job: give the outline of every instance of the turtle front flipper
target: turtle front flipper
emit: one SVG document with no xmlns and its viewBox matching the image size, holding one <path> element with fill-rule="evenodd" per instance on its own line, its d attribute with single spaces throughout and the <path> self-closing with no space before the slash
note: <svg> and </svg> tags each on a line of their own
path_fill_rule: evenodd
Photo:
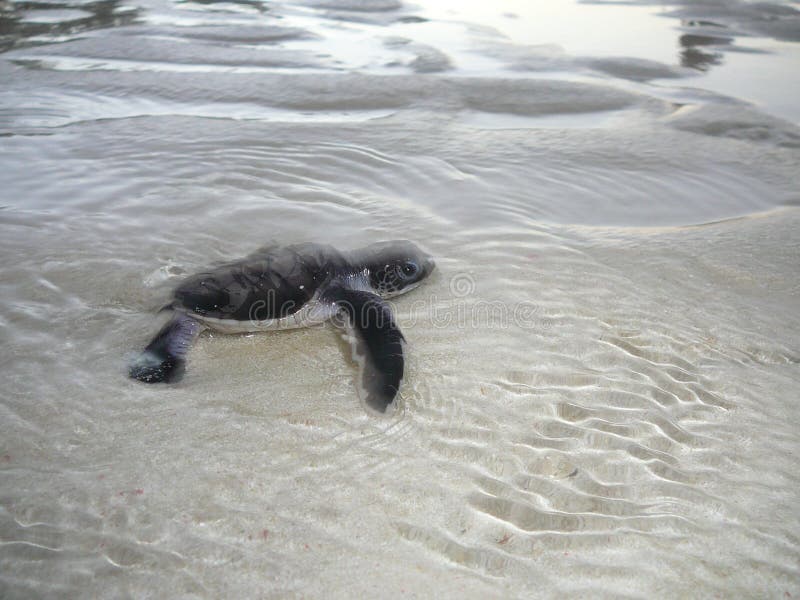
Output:
<svg viewBox="0 0 800 600">
<path fill-rule="evenodd" d="M 191 345 L 202 330 L 204 326 L 196 320 L 184 314 L 175 314 L 171 320 L 163 327 L 134 362 L 131 366 L 129 372 L 130 377 L 146 383 L 172 383 L 180 380 L 185 370 L 185 358 Z"/>
<path fill-rule="evenodd" d="M 359 365 L 360 390 L 362 398 L 369 407 L 383 413 L 396 397 L 404 372 L 404 360 L 403 347 L 405 339 L 395 322 L 389 305 L 379 296 L 370 292 L 350 289 L 342 286 L 335 286 L 328 290 L 327 297 L 338 308 L 334 322 L 346 330 L 353 353 L 353 358 Z"/>
</svg>

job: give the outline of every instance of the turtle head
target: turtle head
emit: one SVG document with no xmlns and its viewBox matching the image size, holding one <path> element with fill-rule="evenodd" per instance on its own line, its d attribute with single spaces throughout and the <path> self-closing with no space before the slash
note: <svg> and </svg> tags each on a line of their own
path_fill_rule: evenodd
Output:
<svg viewBox="0 0 800 600">
<path fill-rule="evenodd" d="M 359 264 L 368 271 L 370 287 L 383 297 L 389 297 L 409 291 L 421 283 L 435 269 L 435 264 L 432 258 L 413 243 L 408 241 L 390 241 L 373 244 L 359 251 Z"/>
</svg>

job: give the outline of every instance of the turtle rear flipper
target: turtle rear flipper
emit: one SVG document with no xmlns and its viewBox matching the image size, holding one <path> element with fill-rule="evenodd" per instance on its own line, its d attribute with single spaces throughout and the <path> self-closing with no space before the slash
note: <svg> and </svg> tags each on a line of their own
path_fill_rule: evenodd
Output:
<svg viewBox="0 0 800 600">
<path fill-rule="evenodd" d="M 404 336 L 396 324 L 389 305 L 378 295 L 367 291 L 355 290 L 341 286 L 336 286 L 327 291 L 328 299 L 334 303 L 337 308 L 337 317 L 333 320 L 347 331 L 353 354 L 353 358 L 359 365 L 359 389 L 365 404 L 383 414 L 396 397 L 404 372 Z"/>
<path fill-rule="evenodd" d="M 176 314 L 158 333 L 132 364 L 129 371 L 130 377 L 146 383 L 172 383 L 180 380 L 185 370 L 185 358 L 191 345 L 202 330 L 204 326 L 196 320 L 184 314 Z"/>
</svg>

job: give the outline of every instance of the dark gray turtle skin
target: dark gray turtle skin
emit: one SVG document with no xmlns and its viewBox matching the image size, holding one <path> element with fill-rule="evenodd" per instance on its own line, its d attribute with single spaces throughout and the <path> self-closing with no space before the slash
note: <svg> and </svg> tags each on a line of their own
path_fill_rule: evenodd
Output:
<svg viewBox="0 0 800 600">
<path fill-rule="evenodd" d="M 331 246 L 312 243 L 264 247 L 246 257 L 188 277 L 175 288 L 171 304 L 172 318 L 156 335 L 129 369 L 130 377 L 147 383 L 176 382 L 182 377 L 188 352 L 194 340 L 206 328 L 226 333 L 254 332 L 310 326 L 330 320 L 347 332 L 360 371 L 359 390 L 368 406 L 382 412 L 394 401 L 404 374 L 404 338 L 385 299 L 409 291 L 419 285 L 436 268 L 433 259 L 410 241 L 393 241 L 374 244 L 355 251 L 341 252 Z"/>
</svg>

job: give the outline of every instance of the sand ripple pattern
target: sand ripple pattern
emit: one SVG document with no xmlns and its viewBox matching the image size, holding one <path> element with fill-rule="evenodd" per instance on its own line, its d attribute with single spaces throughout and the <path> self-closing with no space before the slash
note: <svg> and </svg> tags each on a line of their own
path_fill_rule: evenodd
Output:
<svg viewBox="0 0 800 600">
<path fill-rule="evenodd" d="M 798 217 L 742 219 L 713 225 L 644 231 L 542 223 L 511 198 L 495 195 L 492 228 L 476 217 L 492 176 L 468 165 L 453 147 L 436 156 L 412 151 L 426 141 L 390 148 L 357 126 L 338 139 L 327 128 L 301 131 L 221 124 L 179 137 L 166 121 L 158 128 L 116 126 L 115 142 L 99 148 L 88 125 L 81 147 L 53 148 L 48 137 L 10 138 L 20 162 L 39 152 L 38 176 L 7 183 L 35 194 L 38 208 L 2 210 L 3 251 L 22 257 L 0 272 L 7 301 L 0 313 L 8 341 L 4 365 L 11 381 L 4 403 L 2 554 L 18 575 L 4 582 L 20 595 L 53 588 L 37 577 L 37 564 L 53 563 L 52 578 L 67 595 L 121 577 L 132 590 L 167 584 L 197 595 L 251 591 L 255 571 L 273 576 L 271 591 L 344 594 L 348 588 L 335 567 L 311 568 L 345 552 L 348 568 L 395 564 L 392 581 L 402 581 L 411 565 L 422 564 L 421 582 L 467 580 L 475 597 L 505 590 L 510 593 L 631 595 L 629 584 L 647 574 L 647 591 L 668 588 L 682 594 L 751 588 L 750 572 L 737 566 L 752 563 L 768 584 L 792 588 L 798 531 L 788 525 L 796 505 L 797 475 L 779 458 L 796 447 L 792 416 L 800 355 L 790 334 L 799 324 L 781 309 L 797 290 L 781 275 L 797 257 L 797 247 L 758 249 L 755 240 L 785 239 Z M 409 371 L 399 412 L 384 420 L 365 415 L 353 391 L 354 368 L 334 331 L 324 327 L 259 336 L 207 336 L 198 341 L 185 382 L 173 388 L 143 389 L 124 378 L 124 356 L 151 333 L 160 292 L 176 276 L 251 250 L 251 240 L 276 240 L 274 221 L 281 219 L 281 242 L 305 240 L 311 217 L 333 243 L 349 247 L 378 236 L 422 239 L 440 266 L 430 283 L 394 303 L 409 344 Z M 752 300 L 765 280 L 771 283 L 773 310 Z M 97 182 L 89 193 L 80 184 L 88 175 Z M 461 197 L 461 205 L 436 201 L 447 195 Z"/>
<path fill-rule="evenodd" d="M 532 572 L 569 593 L 588 593 L 601 580 L 609 593 L 625 591 L 614 586 L 625 577 L 611 558 L 634 546 L 658 564 L 679 565 L 684 559 L 666 548 L 691 550 L 692 540 L 706 537 L 721 519 L 728 523 L 727 535 L 760 544 L 764 533 L 743 527 L 744 511 L 722 490 L 732 486 L 760 486 L 731 450 L 731 425 L 755 399 L 742 389 L 732 391 L 730 375 L 739 369 L 738 350 L 721 348 L 718 337 L 698 337 L 698 328 L 679 307 L 655 308 L 659 301 L 637 287 L 635 304 L 618 292 L 631 288 L 630 275 L 595 261 L 589 252 L 557 250 L 549 255 L 546 266 L 519 253 L 509 254 L 472 231 L 472 253 L 463 259 L 462 268 L 470 269 L 487 301 L 502 294 L 511 299 L 532 295 L 540 302 L 539 325 L 532 337 L 515 328 L 460 330 L 460 358 L 448 362 L 460 368 L 438 376 L 458 378 L 463 395 L 457 400 L 458 410 L 448 415 L 429 415 L 428 450 L 444 469 L 459 472 L 472 482 L 464 509 L 432 530 L 421 519 L 397 521 L 398 532 L 409 541 L 465 569 L 484 573 L 487 577 L 514 578 Z M 552 582 L 553 560 L 570 564 L 569 580 Z M 579 277 L 585 292 L 548 298 Z M 778 578 L 792 577 L 793 568 L 761 565 Z M 500 377 L 485 368 L 486 363 L 508 365 Z M 734 319 L 727 334 L 736 340 L 742 333 Z M 778 534 L 784 548 L 795 536 Z M 648 576 L 661 581 L 669 575 L 653 572 Z M 529 266 L 525 274 L 515 267 L 523 262 Z M 474 264 L 496 265 L 485 272 Z M 474 352 L 478 344 L 491 351 Z"/>
</svg>

